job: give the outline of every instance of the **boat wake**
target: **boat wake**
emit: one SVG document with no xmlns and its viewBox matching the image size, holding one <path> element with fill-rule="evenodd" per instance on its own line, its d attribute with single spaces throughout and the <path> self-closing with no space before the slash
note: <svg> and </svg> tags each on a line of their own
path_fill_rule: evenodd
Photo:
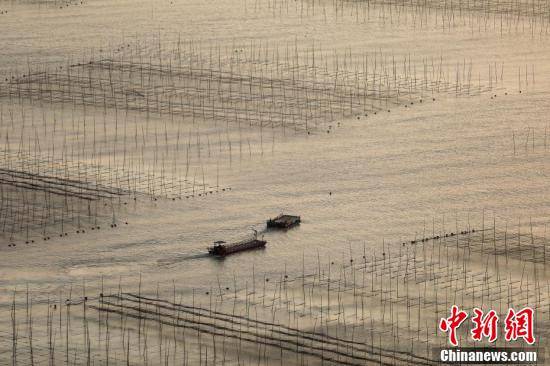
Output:
<svg viewBox="0 0 550 366">
<path fill-rule="evenodd" d="M 177 263 L 189 260 L 194 260 L 208 258 L 210 254 L 206 253 L 196 253 L 198 254 L 182 255 L 176 255 L 170 258 L 166 258 L 160 259 L 156 262 L 160 265 L 168 266 L 170 265 L 177 264 Z"/>
</svg>

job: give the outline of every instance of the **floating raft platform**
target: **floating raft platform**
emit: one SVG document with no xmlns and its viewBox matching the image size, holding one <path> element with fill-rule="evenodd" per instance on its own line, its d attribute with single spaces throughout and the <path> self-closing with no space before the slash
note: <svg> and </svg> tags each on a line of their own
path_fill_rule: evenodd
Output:
<svg viewBox="0 0 550 366">
<path fill-rule="evenodd" d="M 267 222 L 267 228 L 286 229 L 290 228 L 299 224 L 300 224 L 301 220 L 300 216 L 290 215 L 286 215 L 282 214 L 273 219 L 269 219 Z"/>
<path fill-rule="evenodd" d="M 223 241 L 219 241 L 215 242 L 213 246 L 208 248 L 208 254 L 220 257 L 224 257 L 228 255 L 243 251 L 262 248 L 266 245 L 267 241 L 255 238 L 233 243 L 227 243 Z"/>
</svg>

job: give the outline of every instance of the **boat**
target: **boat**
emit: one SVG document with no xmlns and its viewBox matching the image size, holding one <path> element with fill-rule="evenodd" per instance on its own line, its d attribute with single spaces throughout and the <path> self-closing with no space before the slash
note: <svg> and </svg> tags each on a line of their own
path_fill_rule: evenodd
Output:
<svg viewBox="0 0 550 366">
<path fill-rule="evenodd" d="M 300 216 L 281 214 L 276 217 L 267 221 L 267 227 L 269 228 L 282 229 L 288 229 L 299 224 L 300 224 L 301 220 Z"/>
<path fill-rule="evenodd" d="M 214 245 L 208 248 L 208 254 L 219 257 L 224 257 L 228 255 L 243 251 L 262 248 L 268 243 L 265 240 L 257 238 L 257 234 L 256 231 L 253 238 L 233 243 L 227 243 L 224 241 L 218 241 L 214 242 Z"/>
</svg>

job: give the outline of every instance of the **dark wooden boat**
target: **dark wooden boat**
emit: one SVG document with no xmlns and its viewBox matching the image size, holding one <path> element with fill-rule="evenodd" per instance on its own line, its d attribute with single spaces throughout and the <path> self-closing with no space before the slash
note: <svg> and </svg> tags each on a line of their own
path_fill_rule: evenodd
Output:
<svg viewBox="0 0 550 366">
<path fill-rule="evenodd" d="M 261 248 L 265 247 L 267 242 L 265 240 L 261 240 L 254 236 L 254 238 L 245 240 L 239 242 L 233 243 L 227 243 L 224 241 L 216 241 L 213 246 L 208 248 L 209 254 L 216 256 L 222 257 L 239 252 L 249 250 Z"/>
<path fill-rule="evenodd" d="M 267 221 L 267 227 L 270 228 L 283 229 L 287 229 L 297 225 L 301 222 L 301 220 L 300 216 L 299 216 L 280 214 L 280 215 L 274 218 Z"/>
</svg>

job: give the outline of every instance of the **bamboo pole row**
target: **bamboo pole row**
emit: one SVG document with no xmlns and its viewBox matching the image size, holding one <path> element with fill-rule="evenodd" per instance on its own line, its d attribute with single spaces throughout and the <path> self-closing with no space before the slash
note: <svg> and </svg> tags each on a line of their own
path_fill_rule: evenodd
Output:
<svg viewBox="0 0 550 366">
<path fill-rule="evenodd" d="M 174 283 L 152 286 L 140 283 L 136 292 L 125 292 L 121 281 L 112 289 L 101 287 L 99 295 L 89 299 L 87 289 L 78 297 L 49 296 L 40 300 L 29 300 L 29 295 L 14 294 L 11 309 L 4 319 L 12 319 L 12 332 L 6 332 L 0 344 L 10 345 L 12 352 L 8 352 L 16 364 L 27 364 L 29 356 L 56 360 L 69 359 L 68 364 L 106 363 L 171 365 L 180 364 L 329 364 L 433 364 L 431 348 L 444 346 L 447 338 L 437 327 L 440 318 L 448 316 L 451 305 L 456 304 L 469 313 L 475 307 L 503 314 L 510 308 L 532 307 L 536 311 L 535 335 L 539 338 L 550 320 L 549 280 L 544 270 L 548 240 L 533 233 L 532 224 L 510 230 L 507 223 L 503 229 L 497 229 L 496 220 L 486 228 L 484 219 L 480 228 L 446 231 L 444 227 L 402 243 L 384 244 L 381 253 L 363 246 L 342 254 L 341 260 L 311 256 L 308 264 L 289 272 L 257 274 L 253 269 L 240 283 L 235 279 L 215 278 L 210 288 L 177 290 Z M 458 331 L 462 347 L 477 345 L 469 336 L 469 327 L 465 325 Z M 495 345 L 505 346 L 505 342 L 501 336 Z M 41 307 L 40 320 L 36 320 L 37 306 Z M 46 326 L 37 328 L 37 322 Z"/>
</svg>

